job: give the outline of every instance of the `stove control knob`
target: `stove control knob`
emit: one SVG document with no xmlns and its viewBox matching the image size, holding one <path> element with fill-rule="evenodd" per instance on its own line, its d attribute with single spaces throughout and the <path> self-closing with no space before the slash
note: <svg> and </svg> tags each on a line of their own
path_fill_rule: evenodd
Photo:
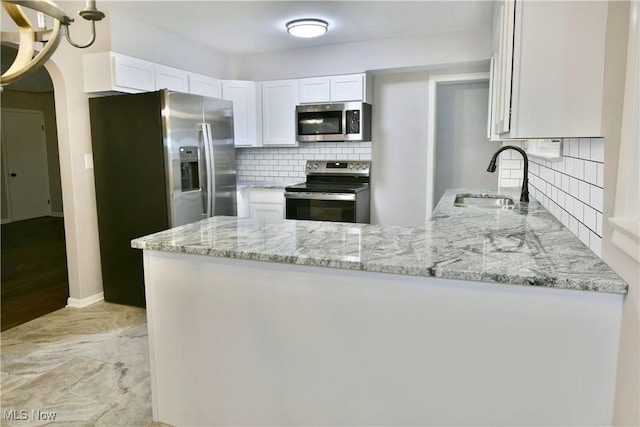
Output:
<svg viewBox="0 0 640 427">
<path fill-rule="evenodd" d="M 317 163 L 313 163 L 313 167 L 314 169 L 318 169 L 318 167 L 319 167 Z"/>
<path fill-rule="evenodd" d="M 355 167 L 357 168 L 355 169 L 359 169 L 360 167 L 360 163 L 356 163 Z"/>
<path fill-rule="evenodd" d="M 365 170 L 368 168 L 368 165 L 365 163 L 362 164 L 362 169 Z"/>
<path fill-rule="evenodd" d="M 354 164 L 353 163 L 349 163 L 349 168 L 352 169 L 354 168 Z"/>
</svg>

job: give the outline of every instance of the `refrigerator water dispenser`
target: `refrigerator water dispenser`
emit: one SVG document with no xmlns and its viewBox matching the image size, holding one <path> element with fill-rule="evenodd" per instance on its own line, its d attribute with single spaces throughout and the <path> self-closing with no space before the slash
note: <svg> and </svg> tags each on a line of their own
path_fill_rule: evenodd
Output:
<svg viewBox="0 0 640 427">
<path fill-rule="evenodd" d="M 195 146 L 180 147 L 180 158 L 181 180 L 181 191 L 184 192 L 200 190 L 199 166 L 199 148 Z"/>
</svg>

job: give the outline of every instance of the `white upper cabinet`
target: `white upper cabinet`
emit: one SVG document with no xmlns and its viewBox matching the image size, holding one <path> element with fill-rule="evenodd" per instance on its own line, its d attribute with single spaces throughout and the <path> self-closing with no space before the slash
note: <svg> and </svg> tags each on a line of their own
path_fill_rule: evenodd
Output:
<svg viewBox="0 0 640 427">
<path fill-rule="evenodd" d="M 491 116 L 494 136 L 503 139 L 589 137 L 602 136 L 602 109 L 604 78 L 604 61 L 607 15 L 608 7 L 607 2 L 538 1 L 506 0 L 499 4 L 494 35 L 498 38 L 494 43 Z"/>
<path fill-rule="evenodd" d="M 365 78 L 364 74 L 351 74 L 353 75 L 333 76 L 331 78 L 331 102 L 349 101 L 360 101 L 365 100 Z"/>
<path fill-rule="evenodd" d="M 158 64 L 155 64 L 155 75 L 156 89 L 165 89 L 187 93 L 189 90 L 188 74 L 186 71 L 179 69 Z"/>
<path fill-rule="evenodd" d="M 299 80 L 300 92 L 300 103 L 320 103 L 333 102 L 356 101 L 367 101 L 366 86 L 366 78 L 365 74 L 353 74 L 349 75 L 329 76 L 325 77 L 305 78 Z"/>
<path fill-rule="evenodd" d="M 261 138 L 258 140 L 258 108 L 257 87 L 256 83 L 252 81 L 230 80 L 222 80 L 222 99 L 233 101 L 234 125 L 234 138 L 236 147 L 255 147 L 261 145 Z"/>
<path fill-rule="evenodd" d="M 189 72 L 183 70 L 124 55 L 110 51 L 91 54 L 83 55 L 84 89 L 86 93 L 103 93 L 114 92 L 137 93 L 164 89 L 221 98 L 221 80 Z"/>
<path fill-rule="evenodd" d="M 317 77 L 315 78 L 305 78 L 299 80 L 300 94 L 300 103 L 318 103 L 329 102 L 331 98 L 330 92 L 331 86 L 330 77 Z"/>
<path fill-rule="evenodd" d="M 222 82 L 221 80 L 194 73 L 188 73 L 188 83 L 189 93 L 216 98 L 222 98 Z"/>
<path fill-rule="evenodd" d="M 499 25 L 496 29 L 497 40 L 493 43 L 496 50 L 492 62 L 491 70 L 492 76 L 491 88 L 493 92 L 491 95 L 492 105 L 491 117 L 493 121 L 492 125 L 493 135 L 503 135 L 509 131 L 511 122 L 512 92 L 513 52 L 515 6 L 515 0 L 506 0 L 496 6 L 497 17 L 494 17 L 494 25 Z"/>
<path fill-rule="evenodd" d="M 130 93 L 135 93 L 155 90 L 155 64 L 151 62 L 118 54 L 114 52 L 100 52 L 102 53 L 87 54 L 83 56 L 84 87 L 84 91 L 88 93 L 110 92 L 114 91 Z"/>
<path fill-rule="evenodd" d="M 299 84 L 298 80 L 284 80 L 280 81 L 270 81 L 262 83 L 262 118 L 263 138 L 262 142 L 263 146 L 288 146 L 299 145 L 296 139 L 295 122 L 295 112 L 296 106 L 299 102 Z"/>
</svg>

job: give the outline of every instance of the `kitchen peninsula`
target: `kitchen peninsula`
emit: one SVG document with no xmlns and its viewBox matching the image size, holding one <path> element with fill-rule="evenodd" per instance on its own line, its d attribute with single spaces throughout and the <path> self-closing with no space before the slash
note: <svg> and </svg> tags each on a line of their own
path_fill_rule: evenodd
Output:
<svg viewBox="0 0 640 427">
<path fill-rule="evenodd" d="M 410 227 L 226 217 L 216 217 L 134 240 L 131 246 L 144 250 L 154 420 L 176 425 L 607 425 L 611 424 L 622 302 L 628 286 L 534 199 L 511 210 L 453 207 L 454 195 L 476 191 L 459 189 L 446 191 L 429 222 L 422 227 Z"/>
</svg>

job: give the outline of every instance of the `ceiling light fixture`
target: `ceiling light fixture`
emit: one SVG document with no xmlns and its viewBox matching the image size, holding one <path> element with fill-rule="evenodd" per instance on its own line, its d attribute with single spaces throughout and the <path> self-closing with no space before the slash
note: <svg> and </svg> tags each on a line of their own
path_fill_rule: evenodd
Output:
<svg viewBox="0 0 640 427">
<path fill-rule="evenodd" d="M 303 19 L 299 19 L 288 22 L 286 25 L 288 33 L 296 37 L 307 38 L 311 38 L 320 36 L 326 33 L 328 28 L 328 23 L 323 20 L 311 18 L 307 18 Z"/>
</svg>

